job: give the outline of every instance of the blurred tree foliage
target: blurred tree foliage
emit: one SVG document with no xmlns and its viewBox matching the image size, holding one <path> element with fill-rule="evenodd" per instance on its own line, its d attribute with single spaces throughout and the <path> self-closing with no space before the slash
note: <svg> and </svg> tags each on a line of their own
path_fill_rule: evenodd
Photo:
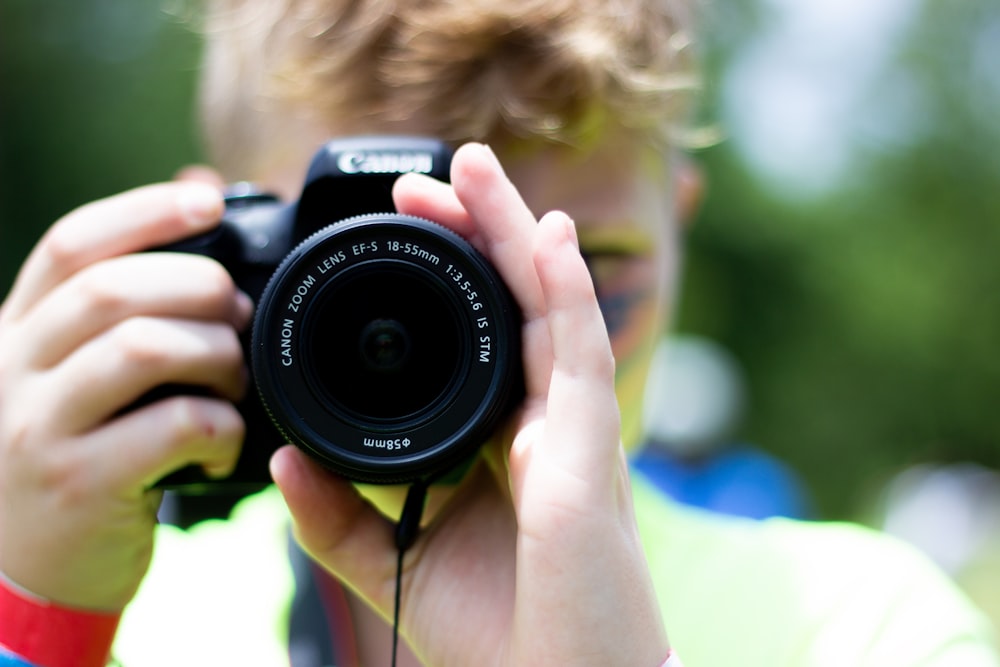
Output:
<svg viewBox="0 0 1000 667">
<path fill-rule="evenodd" d="M 904 141 L 886 142 L 876 137 L 858 136 L 851 174 L 822 195 L 807 197 L 763 181 L 728 142 L 702 153 L 711 186 L 702 218 L 690 235 L 689 265 L 679 327 L 718 339 L 733 349 L 746 365 L 752 395 L 746 436 L 791 463 L 809 481 L 824 516 L 843 516 L 857 511 L 866 491 L 905 464 L 927 460 L 974 460 L 993 466 L 1000 464 L 1000 413 L 994 405 L 1000 390 L 1000 300 L 993 291 L 1000 283 L 1000 2 L 915 2 L 917 11 L 886 75 L 871 82 L 858 113 L 874 113 L 903 76 L 910 92 L 907 111 L 915 129 Z M 717 31 L 709 61 L 720 78 L 750 31 Z M 719 15 L 746 13 L 745 4 L 732 1 L 722 3 Z M 759 10 L 738 24 L 760 26 L 770 20 L 766 11 Z M 718 113 L 719 91 L 709 90 L 709 113 Z"/>
<path fill-rule="evenodd" d="M 45 0 L 6 0 L 0 4 L 0 250 L 0 291 L 5 294 L 19 263 L 48 224 L 78 205 L 132 187 L 169 178 L 180 166 L 200 159 L 193 112 L 194 78 L 200 56 L 200 41 L 185 23 L 187 9 L 180 3 L 167 4 L 159 0 Z"/>
<path fill-rule="evenodd" d="M 910 461 L 969 459 L 1000 467 L 1000 412 L 993 403 L 1000 390 L 1000 301 L 991 290 L 1000 284 L 1000 122 L 995 43 L 1000 43 L 1000 4 L 987 0 L 923 0 L 893 63 L 893 75 L 906 74 L 920 128 L 904 142 L 859 141 L 850 176 L 818 194 L 793 193 L 762 178 L 730 141 L 699 153 L 710 183 L 703 215 L 692 231 L 679 328 L 715 338 L 731 348 L 747 367 L 752 400 L 745 436 L 791 463 L 807 480 L 825 517 L 855 513 L 866 489 Z M 47 225 L 74 206 L 133 186 L 169 178 L 179 166 L 202 159 L 192 110 L 200 41 L 185 23 L 190 8 L 181 0 L 47 0 L 7 0 L 0 5 L 0 288 L 5 294 L 23 257 Z M 719 0 L 710 20 L 713 32 L 706 53 L 711 72 L 705 115 L 717 119 L 722 99 L 718 85 L 746 42 L 773 19 L 774 3 Z M 877 106 L 893 80 L 874 81 L 869 104 Z"/>
</svg>

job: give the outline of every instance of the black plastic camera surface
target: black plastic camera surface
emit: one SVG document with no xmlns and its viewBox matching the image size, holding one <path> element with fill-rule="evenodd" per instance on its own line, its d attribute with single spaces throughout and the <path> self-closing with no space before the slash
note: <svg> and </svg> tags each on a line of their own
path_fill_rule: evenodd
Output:
<svg viewBox="0 0 1000 667">
<path fill-rule="evenodd" d="M 336 139 L 315 154 L 298 201 L 286 203 L 241 184 L 230 189 L 222 222 L 214 231 L 159 250 L 195 253 L 216 258 L 256 304 L 254 323 L 242 341 L 253 384 L 239 408 L 248 428 L 237 470 L 226 480 L 210 480 L 193 466 L 166 477 L 159 485 L 182 493 L 243 492 L 269 483 L 268 460 L 277 447 L 291 441 L 337 473 L 364 483 L 396 483 L 435 479 L 467 461 L 523 394 L 520 348 L 520 314 L 497 272 L 472 246 L 456 234 L 432 222 L 395 213 L 390 190 L 399 174 L 417 171 L 444 181 L 448 179 L 451 151 L 439 141 L 417 137 L 377 136 Z"/>
</svg>

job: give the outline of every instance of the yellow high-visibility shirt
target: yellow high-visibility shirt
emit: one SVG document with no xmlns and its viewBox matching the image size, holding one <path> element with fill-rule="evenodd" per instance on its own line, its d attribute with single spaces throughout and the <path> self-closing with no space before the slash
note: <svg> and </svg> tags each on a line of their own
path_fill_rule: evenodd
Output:
<svg viewBox="0 0 1000 667">
<path fill-rule="evenodd" d="M 924 555 L 892 538 L 851 524 L 803 522 L 779 518 L 760 521 L 721 516 L 678 506 L 640 479 L 634 479 L 635 509 L 671 643 L 689 667 L 998 667 L 989 623 Z M 279 493 L 273 488 L 239 502 L 229 520 L 203 522 L 186 531 L 166 525 L 158 528 L 155 558 L 141 589 L 123 617 L 113 653 L 124 667 L 288 667 L 288 615 L 295 588 L 289 560 L 288 514 Z"/>
</svg>

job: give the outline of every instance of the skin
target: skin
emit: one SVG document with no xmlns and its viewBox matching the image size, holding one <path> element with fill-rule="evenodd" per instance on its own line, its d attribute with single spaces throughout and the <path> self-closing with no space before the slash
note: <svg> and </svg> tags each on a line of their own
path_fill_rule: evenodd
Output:
<svg viewBox="0 0 1000 667">
<path fill-rule="evenodd" d="M 420 660 L 433 665 L 658 665 L 670 649 L 635 525 L 621 435 L 623 420 L 616 395 L 616 368 L 640 368 L 662 324 L 675 266 L 674 206 L 667 169 L 640 150 L 610 150 L 583 162 L 564 150 L 551 149 L 508 160 L 509 177 L 488 147 L 469 143 L 454 156 L 451 187 L 414 174 L 399 179 L 394 191 L 398 210 L 436 220 L 469 238 L 498 268 L 525 314 L 523 335 L 527 398 L 509 424 L 483 449 L 482 459 L 459 485 L 435 496 L 420 537 L 406 556 L 401 633 Z M 246 326 L 253 307 L 215 261 L 190 255 L 129 254 L 211 228 L 222 210 L 211 176 L 194 169 L 183 182 L 151 186 L 87 205 L 54 224 L 27 260 L 0 314 L 0 568 L 15 584 L 64 605 L 120 611 L 134 594 L 148 565 L 159 494 L 146 489 L 163 474 L 191 461 L 224 476 L 237 458 L 244 426 L 230 402 L 241 397 L 246 381 L 236 332 Z M 396 555 L 389 516 L 398 516 L 398 493 L 394 489 L 360 490 L 323 470 L 295 447 L 278 449 L 270 468 L 294 518 L 295 534 L 308 552 L 378 612 L 358 627 L 392 615 Z M 596 259 L 597 292 L 579 250 L 580 239 L 605 238 L 618 236 L 641 239 L 636 252 Z M 139 396 L 164 382 L 206 385 L 218 398 L 176 397 L 123 413 Z M 609 336 L 597 295 L 629 295 Z M 618 371 L 619 384 L 636 371 Z"/>
</svg>

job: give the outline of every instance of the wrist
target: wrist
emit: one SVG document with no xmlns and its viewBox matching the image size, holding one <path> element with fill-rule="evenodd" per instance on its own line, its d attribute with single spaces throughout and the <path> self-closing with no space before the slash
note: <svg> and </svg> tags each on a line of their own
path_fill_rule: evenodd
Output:
<svg viewBox="0 0 1000 667">
<path fill-rule="evenodd" d="M 5 651 L 31 663 L 47 667 L 102 667 L 106 665 L 121 613 L 91 611 L 60 606 L 23 590 L 4 577 L 0 575 L 0 656 Z"/>
</svg>

